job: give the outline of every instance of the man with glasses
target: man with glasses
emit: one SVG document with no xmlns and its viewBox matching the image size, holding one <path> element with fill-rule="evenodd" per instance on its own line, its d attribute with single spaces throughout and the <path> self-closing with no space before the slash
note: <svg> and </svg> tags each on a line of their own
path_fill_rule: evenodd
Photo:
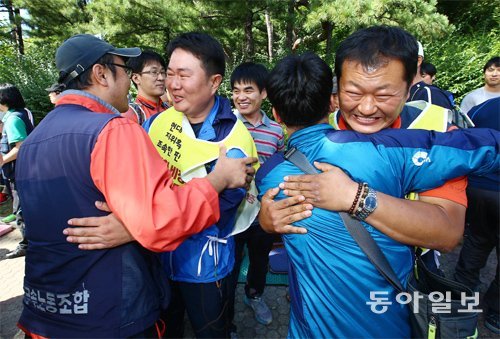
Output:
<svg viewBox="0 0 500 339">
<path fill-rule="evenodd" d="M 127 65 L 131 68 L 132 72 L 131 79 L 133 84 L 137 90 L 137 96 L 134 103 L 129 103 L 129 110 L 122 115 L 142 125 L 142 123 L 153 115 L 162 112 L 170 106 L 166 102 L 162 101 L 161 96 L 165 94 L 166 65 L 164 60 L 161 55 L 153 51 L 143 51 L 140 56 L 128 60 Z"/>
<path fill-rule="evenodd" d="M 214 170 L 204 178 L 196 179 L 181 187 L 172 188 L 171 173 L 142 128 L 118 113 L 128 110 L 127 94 L 131 85 L 125 59 L 140 56 L 140 48 L 117 48 L 91 35 L 81 34 L 66 40 L 56 51 L 56 65 L 60 72 L 59 82 L 67 86 L 59 98 L 55 109 L 48 114 L 24 143 L 18 154 L 19 165 L 16 172 L 19 194 L 24 207 L 28 244 L 24 285 L 24 308 L 18 325 L 31 337 L 160 337 L 160 326 L 156 324 L 161 309 L 168 304 L 170 293 L 156 254 L 147 250 L 166 251 L 175 249 L 183 240 L 214 224 L 219 218 L 219 193 L 225 189 L 245 186 L 254 171 L 249 165 L 257 159 L 227 159 L 225 149 L 221 146 L 219 160 Z M 121 246 L 95 251 L 83 251 L 73 244 L 66 241 L 63 231 L 71 217 L 82 217 L 106 214 L 95 201 L 106 201 L 113 212 L 125 225 L 130 242 Z"/>
</svg>

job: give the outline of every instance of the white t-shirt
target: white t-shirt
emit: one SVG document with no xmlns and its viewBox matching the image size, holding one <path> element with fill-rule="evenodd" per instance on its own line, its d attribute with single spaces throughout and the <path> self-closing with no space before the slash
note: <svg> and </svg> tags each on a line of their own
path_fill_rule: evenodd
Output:
<svg viewBox="0 0 500 339">
<path fill-rule="evenodd" d="M 460 108 L 463 113 L 467 113 L 471 108 L 482 103 L 487 100 L 500 96 L 500 92 L 491 92 L 487 91 L 484 87 L 482 87 L 468 93 L 463 99 L 461 103 Z"/>
</svg>

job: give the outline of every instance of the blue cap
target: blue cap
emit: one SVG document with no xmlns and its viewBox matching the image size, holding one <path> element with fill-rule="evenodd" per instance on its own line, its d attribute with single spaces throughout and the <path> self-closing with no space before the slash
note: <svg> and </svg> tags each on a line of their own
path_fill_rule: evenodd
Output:
<svg viewBox="0 0 500 339">
<path fill-rule="evenodd" d="M 61 74 L 63 78 L 59 78 L 59 82 L 66 84 L 77 77 L 82 73 L 93 66 L 104 54 L 111 54 L 128 58 L 140 56 L 141 52 L 140 48 L 116 48 L 110 44 L 90 34 L 78 34 L 68 39 L 57 49 L 55 58 L 57 69 L 67 75 Z"/>
</svg>

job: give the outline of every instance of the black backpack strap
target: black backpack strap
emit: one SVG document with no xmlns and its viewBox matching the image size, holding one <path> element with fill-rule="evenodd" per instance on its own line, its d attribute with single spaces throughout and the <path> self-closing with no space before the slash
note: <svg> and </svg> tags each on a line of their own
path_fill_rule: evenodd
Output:
<svg viewBox="0 0 500 339">
<path fill-rule="evenodd" d="M 360 222 L 344 212 L 339 212 L 347 230 L 358 245 L 378 271 L 394 288 L 400 292 L 403 292 L 404 290 L 402 285 L 387 259 L 375 241 L 370 234 Z M 318 172 L 311 164 L 303 153 L 294 147 L 286 152 L 284 156 L 285 159 L 291 162 L 304 172 L 308 174 L 317 174 Z"/>
<path fill-rule="evenodd" d="M 420 85 L 419 84 L 416 88 L 416 89 L 413 93 L 409 101 L 413 101 L 414 98 L 417 92 L 421 89 Z"/>
<path fill-rule="evenodd" d="M 144 112 L 141 107 L 141 105 L 137 103 L 129 103 L 129 106 L 135 114 L 137 118 L 139 125 L 142 125 L 146 119 L 146 116 Z"/>
</svg>

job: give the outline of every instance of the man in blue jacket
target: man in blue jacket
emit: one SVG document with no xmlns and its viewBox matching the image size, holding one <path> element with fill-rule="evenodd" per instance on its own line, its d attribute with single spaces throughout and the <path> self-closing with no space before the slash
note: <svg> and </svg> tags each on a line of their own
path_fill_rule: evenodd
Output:
<svg viewBox="0 0 500 339">
<path fill-rule="evenodd" d="M 216 95 L 225 72 L 225 59 L 222 47 L 214 38 L 206 34 L 196 33 L 185 33 L 171 41 L 168 48 L 169 62 L 167 69 L 167 88 L 173 100 L 174 107 L 151 117 L 144 125 L 159 153 L 169 164 L 177 185 L 182 185 L 194 177 L 202 177 L 211 172 L 217 159 L 218 142 L 223 142 L 229 149 L 228 156 L 240 158 L 248 154 L 257 154 L 255 145 L 249 132 L 233 113 L 228 99 Z M 196 336 L 216 338 L 228 336 L 230 322 L 227 314 L 231 284 L 229 278 L 234 266 L 235 246 L 232 234 L 236 221 L 238 208 L 246 196 L 246 189 L 226 189 L 219 196 L 221 219 L 209 228 L 187 239 L 174 251 L 163 254 L 164 267 L 169 275 L 172 291 L 172 300 L 164 317 L 167 337 L 182 337 L 184 324 L 183 319 L 186 310 Z"/>
<path fill-rule="evenodd" d="M 339 193 L 352 199 L 340 209 L 362 221 L 387 258 L 401 281 L 405 282 L 413 266 L 412 247 L 399 242 L 366 223 L 370 216 L 377 213 L 378 204 L 386 194 L 401 198 L 409 192 L 427 190 L 443 183 L 448 179 L 466 174 L 474 170 L 478 175 L 494 171 L 500 162 L 498 154 L 499 134 L 489 130 L 440 133 L 391 129 L 374 134 L 362 134 L 351 131 L 336 131 L 328 123 L 328 113 L 331 102 L 332 70 L 315 54 L 305 54 L 301 56 L 289 56 L 279 62 L 270 74 L 267 90 L 276 120 L 285 124 L 289 133 L 288 149 L 294 147 L 306 155 L 308 160 L 332 164 L 345 170 L 335 184 Z M 296 223 L 308 230 L 307 234 L 284 235 L 284 240 L 291 263 L 290 274 L 291 312 L 289 336 L 298 338 L 319 337 L 410 337 L 407 306 L 396 302 L 397 291 L 382 277 L 347 231 L 338 213 L 317 208 L 311 217 Z M 285 159 L 282 153 L 276 153 L 257 172 L 257 185 L 261 194 L 279 184 L 285 176 L 302 173 L 295 165 Z M 372 311 L 373 292 L 385 292 L 387 309 L 380 314 Z M 281 192 L 276 199 L 282 199 L 286 196 Z M 476 142 L 483 138 L 485 142 L 480 145 Z"/>
<path fill-rule="evenodd" d="M 166 277 L 156 254 L 150 251 L 172 251 L 185 239 L 217 222 L 219 214 L 218 193 L 225 189 L 244 186 L 249 168 L 243 159 L 227 159 L 222 151 L 215 169 L 204 178 L 195 179 L 182 187 L 171 188 L 172 175 L 145 132 L 139 125 L 118 115 L 128 109 L 127 95 L 130 85 L 130 79 L 125 62 L 128 57 L 138 56 L 141 52 L 139 48 L 117 48 L 91 35 L 79 34 L 67 39 L 56 51 L 56 64 L 60 72 L 59 82 L 66 84 L 66 89 L 51 112 L 43 120 L 24 141 L 17 158 L 16 181 L 25 211 L 27 247 L 24 287 L 23 310 L 18 324 L 28 337 L 65 338 L 86 336 L 92 338 L 156 337 L 160 335 L 159 312 L 168 303 L 169 293 Z M 95 200 L 106 201 L 117 217 L 125 223 L 129 239 L 126 245 L 94 251 L 84 251 L 74 244 L 67 242 L 63 233 L 69 218 L 105 214 L 95 204 Z M 130 241 L 132 235 L 137 241 Z"/>
</svg>

